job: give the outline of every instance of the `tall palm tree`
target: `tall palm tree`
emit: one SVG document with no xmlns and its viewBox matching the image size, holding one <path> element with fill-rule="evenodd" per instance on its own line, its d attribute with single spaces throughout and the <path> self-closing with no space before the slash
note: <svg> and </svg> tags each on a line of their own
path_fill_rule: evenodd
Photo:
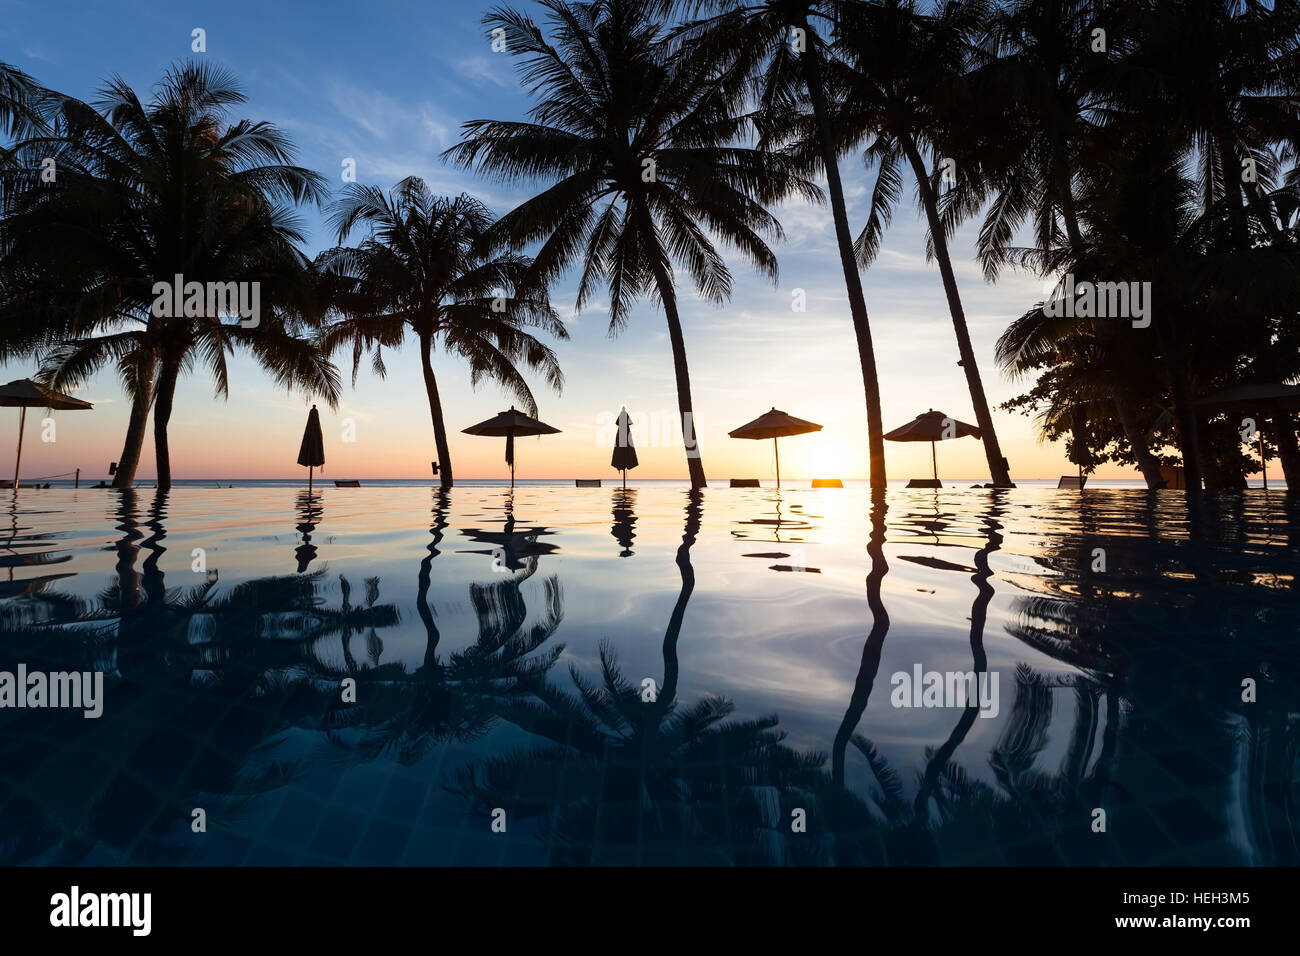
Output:
<svg viewBox="0 0 1300 956">
<path fill-rule="evenodd" d="M 494 220 L 481 202 L 465 194 L 452 198 L 434 195 L 421 178 L 407 177 L 388 194 L 375 187 L 352 184 L 330 210 L 330 221 L 341 244 L 355 227 L 364 223 L 372 231 L 359 247 L 329 249 L 316 260 L 339 318 L 322 332 L 319 342 L 328 353 L 351 345 L 354 385 L 363 352 L 373 350 L 375 372 L 385 374 L 381 349 L 400 345 L 408 328 L 417 338 L 438 456 L 441 488 L 453 486 L 453 470 L 440 395 L 431 360 L 436 345 L 469 361 L 472 385 L 486 378 L 499 382 L 536 416 L 536 401 L 518 365 L 541 370 L 550 386 L 559 392 L 564 379 L 554 352 L 526 330 L 535 327 L 563 340 L 568 332 L 541 290 L 531 284 L 532 259 L 494 247 L 488 235 Z"/>
<path fill-rule="evenodd" d="M 521 76 L 536 101 L 529 122 L 474 120 L 464 125 L 465 139 L 447 152 L 459 166 L 478 168 L 506 180 L 524 178 L 545 183 L 543 190 L 502 218 L 499 230 L 517 244 L 541 242 L 535 261 L 538 274 L 549 283 L 577 262 L 583 266 L 576 304 L 581 309 L 603 284 L 609 289 L 611 335 L 624 327 L 634 299 L 653 294 L 665 309 L 691 486 L 704 488 L 706 480 L 696 433 L 691 385 L 674 272 L 678 265 L 690 275 L 701 297 L 720 303 L 730 295 L 733 280 L 712 236 L 735 248 L 762 272 L 775 280 L 778 262 L 764 239 L 781 237 L 780 224 L 763 205 L 795 192 L 811 199 L 820 192 L 787 161 L 742 144 L 749 120 L 736 108 L 740 89 L 717 75 L 709 59 L 675 54 L 661 23 L 661 5 L 635 0 L 542 0 L 549 20 L 550 37 L 528 16 L 505 8 L 483 18 L 488 27 L 503 30 L 508 51 L 521 59 Z"/>
<path fill-rule="evenodd" d="M 942 220 L 937 181 L 926 166 L 927 152 L 936 159 L 952 146 L 950 130 L 960 122 L 963 75 L 971 65 L 978 35 L 988 21 L 988 9 L 981 0 L 949 4 L 932 15 L 919 14 L 913 0 L 879 0 L 844 10 L 831 83 L 845 92 L 839 120 L 851 134 L 872 137 L 864 153 L 867 163 L 878 168 L 868 220 L 855 245 L 862 265 L 873 261 L 902 189 L 901 166 L 910 167 L 929 228 L 929 251 L 938 263 L 960 355 L 994 486 L 1012 486 L 1006 459 L 1002 455 L 973 349 L 947 242 L 953 225 Z"/>
<path fill-rule="evenodd" d="M 998 57 L 978 72 L 982 102 L 990 105 L 969 121 L 980 136 L 984 176 L 960 178 L 959 188 L 943 198 L 959 200 L 969 213 L 988 204 L 977 246 L 987 279 L 996 279 L 1001 266 L 1030 254 L 1040 271 L 1047 271 L 1063 245 L 1074 262 L 1085 258 L 1084 224 L 1075 190 L 1075 178 L 1089 174 L 1100 158 L 1087 147 L 1110 113 L 1106 74 L 1113 64 L 1077 40 L 1097 18 L 1096 4 L 1080 0 L 1020 0 L 999 13 L 994 23 Z M 1133 390 L 1123 381 L 1097 381 L 1106 389 L 1093 405 L 1112 405 L 1133 457 L 1150 489 L 1163 487 L 1165 482 L 1145 431 L 1139 425 L 1141 416 Z M 1099 343 L 1114 343 L 1115 324 L 1100 316 L 1077 323 L 1089 327 Z M 1034 250 L 1015 249 L 1009 244 L 1022 223 L 1032 217 Z"/>
<path fill-rule="evenodd" d="M 834 56 L 830 43 L 841 10 L 857 0 L 699 0 L 686 6 L 709 13 L 677 30 L 678 41 L 692 58 L 713 58 L 751 80 L 757 95 L 757 120 L 762 133 L 761 143 L 768 148 L 789 140 L 791 132 L 802 127 L 790 114 L 810 109 L 813 125 L 802 145 L 812 166 L 824 173 L 863 379 L 867 415 L 870 486 L 874 488 L 887 487 L 880 393 L 872 334 L 848 216 L 838 158 L 850 147 L 833 118 L 831 96 L 826 85 L 826 61 Z"/>
<path fill-rule="evenodd" d="M 265 122 L 227 121 L 229 110 L 245 100 L 232 74 L 205 64 L 189 63 L 168 70 L 147 106 L 121 78 L 110 79 L 92 106 L 66 97 L 59 102 L 51 131 L 27 137 L 16 149 L 29 163 L 44 155 L 56 157 L 59 173 L 50 188 L 28 188 L 5 209 L 4 247 L 6 299 L 41 289 L 52 297 L 44 308 L 67 341 L 46 354 L 46 377 L 56 388 L 82 384 L 106 364 L 115 363 L 133 404 L 116 486 L 128 488 L 134 477 L 152 405 L 159 488 L 167 489 L 171 481 L 168 427 L 178 378 L 199 361 L 210 367 L 219 397 L 227 391 L 226 356 L 237 347 L 246 348 L 279 385 L 311 391 L 335 405 L 339 392 L 338 374 L 314 345 L 297 334 L 314 312 L 309 264 L 296 246 L 303 239 L 289 205 L 323 198 L 323 179 L 313 172 L 290 164 L 293 149 L 281 130 Z M 258 322 L 223 322 L 220 311 L 205 303 L 199 315 L 157 315 L 155 282 L 171 282 L 179 274 L 188 283 L 251 283 L 260 290 Z"/>
</svg>

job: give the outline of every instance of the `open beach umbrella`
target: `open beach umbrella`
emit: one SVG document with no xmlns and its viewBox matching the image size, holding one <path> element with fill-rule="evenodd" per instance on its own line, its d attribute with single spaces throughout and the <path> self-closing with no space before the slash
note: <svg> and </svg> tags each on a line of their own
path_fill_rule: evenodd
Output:
<svg viewBox="0 0 1300 956">
<path fill-rule="evenodd" d="M 13 487 L 16 496 L 19 489 L 19 477 L 26 409 L 30 407 L 43 407 L 55 410 L 84 410 L 93 408 L 92 404 L 72 397 L 38 384 L 29 379 L 19 379 L 0 387 L 0 406 L 21 408 Z"/>
<path fill-rule="evenodd" d="M 610 466 L 622 472 L 623 485 L 626 489 L 626 471 L 638 466 L 638 461 L 635 449 L 633 445 L 630 429 L 632 422 L 624 407 L 617 419 L 618 429 Z"/>
<path fill-rule="evenodd" d="M 463 429 L 463 433 L 474 435 L 506 438 L 506 447 L 505 458 L 511 469 L 511 487 L 514 488 L 514 438 L 559 433 L 560 430 L 528 416 L 512 407 L 507 411 L 500 412 L 492 418 Z"/>
<path fill-rule="evenodd" d="M 1259 414 L 1300 411 L 1300 386 L 1272 383 L 1257 383 L 1232 387 L 1194 401 L 1193 405 L 1207 412 L 1233 412 L 1238 411 Z M 1257 424 L 1256 432 L 1258 436 L 1263 486 L 1267 490 L 1267 477 L 1265 465 L 1263 442 L 1263 431 Z"/>
<path fill-rule="evenodd" d="M 308 418 L 297 459 L 298 465 L 309 467 L 309 495 L 312 488 L 312 480 L 314 467 L 322 467 L 325 462 L 322 431 L 317 407 L 313 404 Z"/>
<path fill-rule="evenodd" d="M 919 414 L 914 420 L 887 433 L 882 437 L 887 440 L 903 442 L 928 441 L 932 446 L 932 465 L 934 481 L 938 482 L 935 443 L 940 440 L 958 437 L 982 437 L 977 427 L 951 418 L 942 412 L 931 409 L 925 413 Z"/>
<path fill-rule="evenodd" d="M 777 487 L 780 487 L 778 438 L 820 431 L 823 426 L 794 417 L 773 407 L 769 412 L 746 424 L 728 433 L 731 438 L 758 440 L 772 438 L 776 457 L 776 469 Z"/>
</svg>

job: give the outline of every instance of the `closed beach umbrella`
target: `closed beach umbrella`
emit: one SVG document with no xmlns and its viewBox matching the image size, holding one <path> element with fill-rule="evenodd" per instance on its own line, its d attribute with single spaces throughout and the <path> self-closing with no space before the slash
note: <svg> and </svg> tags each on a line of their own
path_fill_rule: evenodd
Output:
<svg viewBox="0 0 1300 956">
<path fill-rule="evenodd" d="M 514 438 L 559 433 L 560 430 L 528 416 L 512 407 L 508 411 L 504 411 L 489 419 L 463 429 L 463 433 L 474 435 L 506 438 L 506 447 L 505 458 L 511 469 L 511 487 L 514 488 Z"/>
<path fill-rule="evenodd" d="M 944 439 L 963 437 L 982 437 L 978 427 L 950 418 L 942 412 L 931 409 L 925 413 L 920 414 L 912 421 L 885 434 L 883 439 L 902 442 L 926 441 L 932 444 L 932 465 L 934 478 L 937 482 L 937 460 L 934 443 Z"/>
<path fill-rule="evenodd" d="M 16 496 L 18 492 L 23 438 L 26 410 L 30 407 L 43 407 L 55 410 L 85 410 L 93 408 L 92 404 L 72 397 L 38 384 L 29 379 L 19 379 L 0 387 L 0 406 L 21 408 L 13 487 Z"/>
<path fill-rule="evenodd" d="M 630 430 L 632 422 L 624 407 L 617 420 L 618 429 L 611 462 L 612 467 L 622 472 L 624 488 L 626 486 L 626 471 L 638 466 L 638 460 L 633 444 Z"/>
<path fill-rule="evenodd" d="M 1226 412 L 1244 412 L 1258 415 L 1289 412 L 1300 410 L 1300 386 L 1272 383 L 1259 383 L 1233 387 L 1206 396 L 1193 402 L 1194 406 L 1211 413 Z M 1267 480 L 1262 431 L 1257 422 L 1256 430 L 1259 440 L 1259 447 L 1264 488 L 1267 489 Z"/>
<path fill-rule="evenodd" d="M 823 426 L 794 417 L 773 407 L 769 412 L 746 424 L 728 433 L 731 438 L 758 440 L 772 439 L 776 456 L 776 469 L 777 487 L 780 487 L 778 438 L 820 431 Z"/>
<path fill-rule="evenodd" d="M 309 467 L 309 494 L 312 488 L 313 468 L 323 466 L 325 459 L 323 447 L 323 436 L 317 407 L 313 405 L 310 411 L 297 459 L 298 465 Z"/>
</svg>

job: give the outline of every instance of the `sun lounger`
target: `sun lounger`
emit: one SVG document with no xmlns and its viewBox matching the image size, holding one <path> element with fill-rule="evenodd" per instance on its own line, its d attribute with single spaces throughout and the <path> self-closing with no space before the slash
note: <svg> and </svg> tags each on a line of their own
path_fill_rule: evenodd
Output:
<svg viewBox="0 0 1300 956">
<path fill-rule="evenodd" d="M 1057 489 L 1077 489 L 1082 490 L 1086 484 L 1087 476 L 1068 476 L 1061 476 L 1058 482 Z"/>
<path fill-rule="evenodd" d="M 575 487 L 594 487 L 598 488 L 602 486 L 601 479 L 575 479 Z"/>
<path fill-rule="evenodd" d="M 334 483 L 336 487 L 345 488 L 361 488 L 361 483 L 359 479 L 336 479 Z"/>
<path fill-rule="evenodd" d="M 842 480 L 838 479 L 813 479 L 810 486 L 815 489 L 820 488 L 843 488 Z"/>
<path fill-rule="evenodd" d="M 940 480 L 933 478 L 928 479 L 920 478 L 919 479 L 913 478 L 907 483 L 906 488 L 913 488 L 932 489 L 943 488 Z"/>
<path fill-rule="evenodd" d="M 734 478 L 730 480 L 730 487 L 735 488 L 755 488 L 760 487 L 759 479 L 738 479 Z"/>
</svg>

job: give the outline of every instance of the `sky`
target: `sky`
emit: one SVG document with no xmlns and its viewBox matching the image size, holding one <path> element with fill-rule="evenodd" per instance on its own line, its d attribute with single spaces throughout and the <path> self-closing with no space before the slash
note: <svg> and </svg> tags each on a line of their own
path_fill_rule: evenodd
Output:
<svg viewBox="0 0 1300 956">
<path fill-rule="evenodd" d="M 0 56 L 52 88 L 87 100 L 109 75 L 120 75 L 144 97 L 168 66 L 190 57 L 206 57 L 238 74 L 249 100 L 231 116 L 278 124 L 298 146 L 297 161 L 341 185 L 345 159 L 355 160 L 357 181 L 390 187 L 406 175 L 420 175 L 440 194 L 475 194 L 499 215 L 529 195 L 529 183 L 502 184 L 446 165 L 439 155 L 459 140 L 462 122 L 478 118 L 523 119 L 529 104 L 508 54 L 494 52 L 479 19 L 493 3 L 374 0 L 364 3 L 226 0 L 221 3 L 81 1 L 65 16 L 45 2 L 0 0 Z M 861 374 L 828 207 L 797 204 L 776 209 L 786 237 L 774 246 L 781 272 L 776 286 L 727 253 L 736 289 L 724 306 L 704 302 L 684 280 L 679 291 L 700 447 L 709 480 L 772 475 L 772 443 L 732 440 L 726 433 L 774 407 L 825 426 L 820 433 L 782 440 L 782 478 L 863 478 L 867 472 L 866 425 Z M 540 417 L 562 434 L 517 441 L 519 478 L 609 477 L 611 424 L 622 406 L 630 411 L 642 478 L 685 478 L 684 453 L 671 425 L 678 407 L 663 312 L 652 302 L 638 302 L 621 334 L 609 337 L 607 303 L 597 300 L 575 315 L 576 275 L 569 275 L 551 291 L 571 337 L 554 345 L 567 378 L 559 396 L 532 376 Z M 932 408 L 975 422 L 937 267 L 924 257 L 924 229 L 910 181 L 877 261 L 863 274 L 887 431 Z M 292 477 L 310 398 L 275 388 L 245 356 L 231 361 L 229 400 L 215 399 L 212 382 L 199 367 L 178 387 L 170 434 L 174 478 Z M 423 478 L 437 456 L 414 343 L 387 357 L 388 375 L 380 380 L 364 365 L 336 411 L 322 406 L 327 478 Z M 1040 444 L 1031 419 L 995 408 L 1033 384 L 1006 380 L 993 364 L 994 342 L 1007 324 L 1044 296 L 1045 282 L 1034 275 L 1005 272 L 994 285 L 986 282 L 974 258 L 975 223 L 957 234 L 952 249 L 965 311 L 999 437 L 1016 479 L 1050 478 L 1074 472 L 1062 445 Z M 95 411 L 55 413 L 54 441 L 42 441 L 41 412 L 28 416 L 24 478 L 72 472 L 95 481 L 120 454 L 129 405 L 111 369 L 77 391 Z M 510 406 L 511 400 L 490 382 L 472 390 L 466 366 L 440 355 L 435 361 L 457 478 L 506 478 L 503 441 L 463 435 L 461 429 Z M 981 442 L 968 438 L 939 445 L 940 477 L 988 479 Z M 841 161 L 852 229 L 865 222 L 874 175 L 855 156 Z M 886 443 L 887 468 L 892 479 L 930 475 L 929 445 Z M 309 255 L 335 244 L 318 210 L 302 209 Z M 33 374 L 30 363 L 0 367 L 4 381 Z M 150 441 L 142 457 L 139 478 L 155 476 Z M 1132 478 L 1132 469 L 1103 466 L 1098 478 Z M 195 28 L 205 31 L 206 53 L 191 52 Z M 793 292 L 802 289 L 807 312 L 792 311 Z M 17 423 L 0 420 L 0 434 L 16 434 Z M 339 355 L 340 369 L 350 377 L 350 357 Z"/>
</svg>

